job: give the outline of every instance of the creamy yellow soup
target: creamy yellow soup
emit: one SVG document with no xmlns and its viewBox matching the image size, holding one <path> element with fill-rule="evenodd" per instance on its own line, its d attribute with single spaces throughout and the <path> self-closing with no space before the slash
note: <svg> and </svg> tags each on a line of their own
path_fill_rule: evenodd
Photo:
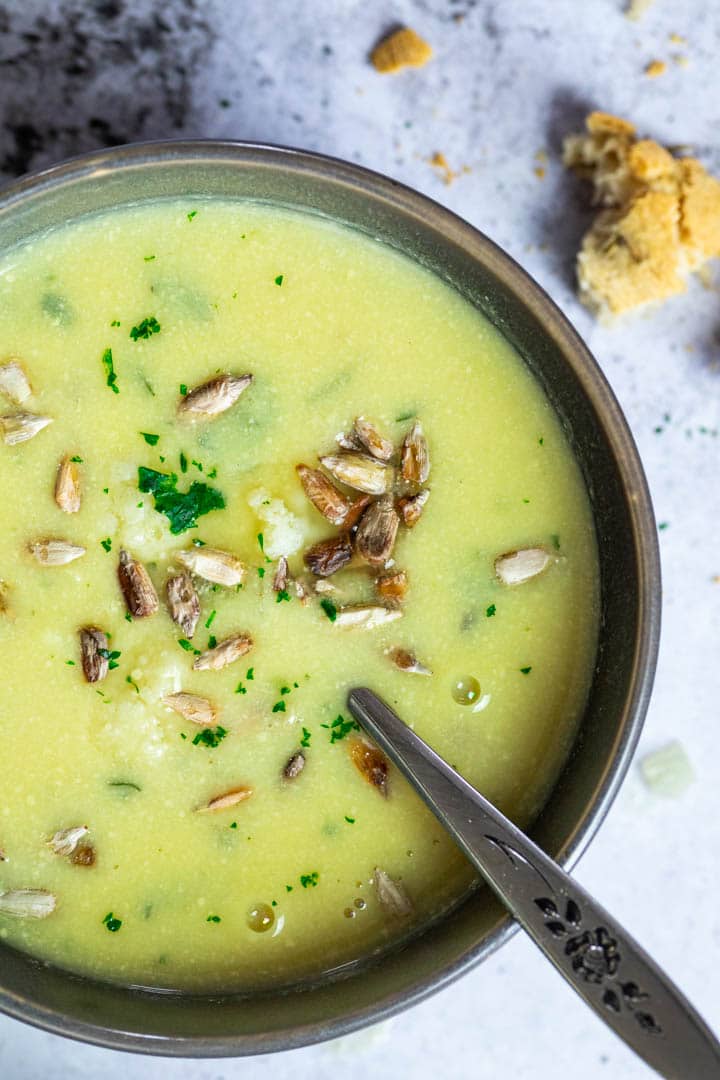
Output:
<svg viewBox="0 0 720 1080">
<path fill-rule="evenodd" d="M 70 969 L 125 983 L 201 990 L 289 984 L 371 954 L 408 935 L 463 894 L 473 878 L 464 859 L 393 767 L 369 776 L 345 700 L 351 686 L 367 685 L 387 699 L 441 755 L 522 826 L 538 813 L 568 753 L 587 694 L 596 647 L 598 582 L 593 522 L 581 475 L 554 412 L 518 356 L 481 314 L 438 279 L 386 246 L 328 222 L 250 203 L 213 201 L 158 203 L 90 217 L 6 252 L 0 264 L 0 374 L 5 370 L 0 453 L 4 512 L 0 541 L 0 757 L 0 937 L 9 944 Z M 394 449 L 392 499 L 402 494 L 401 443 L 419 420 L 431 462 L 428 480 L 403 490 L 431 492 L 414 527 L 400 525 L 387 568 L 357 559 L 322 581 L 307 570 L 303 555 L 314 543 L 343 534 L 308 499 L 295 467 L 338 452 L 336 435 L 351 432 L 357 416 L 368 417 Z M 165 583 L 182 569 L 180 552 L 227 552 L 233 584 L 215 584 L 191 572 L 201 611 L 192 639 L 170 616 Z M 254 376 L 232 404 L 214 416 L 177 411 L 195 389 L 224 373 Z M 157 611 L 134 618 L 117 577 L 121 550 L 157 593 Z M 524 548 L 542 552 L 543 570 L 514 585 L 500 580 L 496 560 Z M 101 679 L 88 682 L 79 640 L 83 627 L 107 635 L 93 658 Z M 195 667 L 199 656 L 237 634 L 244 643 L 225 666 Z M 378 595 L 375 579 L 404 572 L 407 591 L 402 599 Z M 205 713 L 177 712 L 166 701 L 181 692 L 206 701 Z M 347 626 L 343 614 L 361 605 L 381 615 Z M 57 467 L 64 460 L 70 487 L 56 499 Z M 288 557 L 288 581 L 274 582 L 280 556 Z M 362 494 L 333 480 L 347 504 Z M 52 419 L 44 426 L 17 413 Z"/>
</svg>

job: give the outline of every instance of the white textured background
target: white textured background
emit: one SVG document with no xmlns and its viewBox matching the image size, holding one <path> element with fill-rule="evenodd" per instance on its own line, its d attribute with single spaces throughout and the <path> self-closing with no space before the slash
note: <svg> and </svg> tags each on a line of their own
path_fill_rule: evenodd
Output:
<svg viewBox="0 0 720 1080">
<path fill-rule="evenodd" d="M 596 325 L 573 297 L 572 260 L 579 236 L 589 220 L 581 188 L 558 164 L 559 143 L 592 106 L 618 112 L 668 144 L 691 144 L 706 163 L 720 173 L 720 6 L 716 0 L 658 1 L 638 24 L 622 16 L 623 0 L 309 0 L 168 0 L 162 4 L 126 0 L 0 3 L 0 174 L 7 179 L 72 153 L 131 139 L 181 135 L 233 137 L 302 146 L 354 160 L 403 180 L 448 205 L 489 234 L 541 282 L 588 340 L 628 415 L 646 465 L 659 519 L 665 584 L 664 633 L 656 688 L 640 751 L 641 755 L 677 736 L 695 766 L 696 783 L 677 801 L 651 795 L 634 769 L 602 830 L 580 865 L 578 876 L 665 965 L 715 1028 L 720 1028 L 720 836 L 718 743 L 720 672 L 720 502 L 720 289 L 698 283 L 663 309 L 609 328 Z M 148 1080 L 233 1080 L 237 1078 L 347 1080 L 447 1077 L 453 1080 L 633 1080 L 651 1075 L 575 998 L 529 943 L 518 936 L 490 961 L 443 993 L 386 1025 L 334 1043 L 261 1059 L 218 1062 L 159 1062 L 76 1045 L 0 1017 L 1 1080 Z M 422 71 L 381 78 L 365 60 L 378 35 L 398 22 L 411 25 L 433 42 L 436 59 Z M 455 170 L 470 169 L 446 187 L 426 160 L 441 150 Z M 667 74 L 651 80 L 642 71 L 651 59 L 667 60 Z M 541 149 L 549 158 L 544 180 L 533 174 Z"/>
</svg>

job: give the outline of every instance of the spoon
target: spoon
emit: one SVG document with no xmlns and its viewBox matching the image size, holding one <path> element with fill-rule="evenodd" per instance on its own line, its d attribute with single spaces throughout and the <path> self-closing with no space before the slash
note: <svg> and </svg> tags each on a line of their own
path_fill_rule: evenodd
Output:
<svg viewBox="0 0 720 1080">
<path fill-rule="evenodd" d="M 354 717 L 401 771 L 518 922 L 587 1004 L 647 1063 L 668 1080 L 711 1080 L 720 1078 L 720 1045 L 707 1025 L 676 986 L 621 926 L 545 853 L 418 737 L 379 697 L 365 687 L 351 690 L 347 703 Z"/>
</svg>

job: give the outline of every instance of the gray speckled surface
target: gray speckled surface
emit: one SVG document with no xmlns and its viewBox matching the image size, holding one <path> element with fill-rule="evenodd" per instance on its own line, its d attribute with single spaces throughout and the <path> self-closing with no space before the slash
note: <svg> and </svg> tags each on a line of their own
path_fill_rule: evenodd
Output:
<svg viewBox="0 0 720 1080">
<path fill-rule="evenodd" d="M 594 323 L 573 297 L 572 257 L 588 216 L 581 189 L 557 164 L 559 141 L 592 106 L 630 116 L 643 130 L 671 144 L 691 144 L 708 164 L 720 172 L 718 129 L 720 9 L 706 0 L 658 1 L 639 24 L 622 17 L 623 0 L 414 0 L 341 0 L 309 3 L 170 0 L 163 5 L 115 0 L 82 3 L 27 0 L 22 5 L 0 4 L 0 169 L 6 178 L 73 153 L 130 139 L 185 135 L 238 137 L 303 146 L 361 162 L 417 187 L 468 218 L 514 255 L 549 291 L 590 343 L 625 409 L 645 460 L 660 522 L 665 581 L 665 621 L 659 673 L 640 754 L 678 736 L 692 759 L 697 781 L 679 800 L 665 800 L 645 790 L 635 769 L 577 874 L 672 973 L 713 1025 L 720 1028 L 720 816 L 717 811 L 720 594 L 718 545 L 720 420 L 720 290 L 697 283 L 663 309 L 607 328 Z M 444 1075 L 457 1080 L 577 1080 L 632 1080 L 650 1075 L 575 998 L 525 940 L 519 937 L 464 980 L 386 1026 L 328 1045 L 252 1061 L 160 1063 L 72 1044 L 0 1017 L 0 1074 L 4 1080 L 78 1080 L 102 1075 L 109 1080 L 215 1080 L 343 1077 L 352 1080 Z M 411 24 L 435 45 L 436 59 L 422 71 L 381 78 L 366 63 L 366 52 L 383 31 L 399 21 Z M 426 161 L 438 149 L 462 176 L 446 187 Z M 654 57 L 668 61 L 667 73 L 656 80 L 642 74 Z M 540 149 L 549 155 L 545 179 L 533 174 Z M 686 45 L 669 40 L 672 32 L 686 37 Z"/>
</svg>

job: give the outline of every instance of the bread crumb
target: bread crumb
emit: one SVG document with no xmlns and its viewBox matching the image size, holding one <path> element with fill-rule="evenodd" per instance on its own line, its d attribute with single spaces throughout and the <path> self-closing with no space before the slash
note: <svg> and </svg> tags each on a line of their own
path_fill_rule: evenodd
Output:
<svg viewBox="0 0 720 1080">
<path fill-rule="evenodd" d="M 650 302 L 658 302 L 685 290 L 688 272 L 697 271 L 709 258 L 720 256 L 720 183 L 694 158 L 675 158 L 668 150 L 652 140 L 637 140 L 634 125 L 609 114 L 596 112 L 586 118 L 587 133 L 566 138 L 563 162 L 593 183 L 593 202 L 604 207 L 583 239 L 577 262 L 580 299 L 597 312 L 619 313 Z"/>
<path fill-rule="evenodd" d="M 681 35 L 675 32 L 674 32 L 669 35 L 669 41 L 675 44 L 682 45 L 687 44 L 687 39 Z"/>
<path fill-rule="evenodd" d="M 438 171 L 446 185 L 450 185 L 461 174 L 452 170 L 443 152 L 436 151 L 428 161 Z M 466 167 L 463 171 L 469 171 Z"/>
<path fill-rule="evenodd" d="M 429 61 L 433 54 L 432 47 L 411 28 L 405 27 L 395 31 L 380 41 L 370 54 L 370 59 L 376 70 L 380 73 L 395 73 L 406 67 L 422 67 Z"/>
<path fill-rule="evenodd" d="M 656 59 L 649 62 L 646 66 L 644 70 L 645 75 L 652 78 L 658 77 L 665 73 L 667 69 L 666 62 Z"/>
<path fill-rule="evenodd" d="M 626 17 L 635 21 L 639 20 L 653 4 L 656 0 L 630 0 L 625 11 Z"/>
</svg>

